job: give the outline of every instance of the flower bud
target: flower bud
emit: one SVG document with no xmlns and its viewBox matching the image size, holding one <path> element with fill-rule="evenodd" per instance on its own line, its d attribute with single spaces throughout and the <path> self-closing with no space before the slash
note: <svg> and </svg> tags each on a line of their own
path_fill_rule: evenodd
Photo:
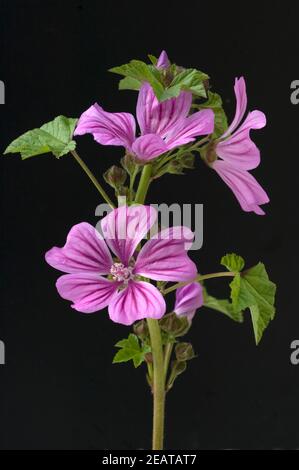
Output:
<svg viewBox="0 0 299 470">
<path fill-rule="evenodd" d="M 121 164 L 125 171 L 131 176 L 133 175 L 137 166 L 135 157 L 132 154 L 126 153 L 124 157 L 121 160 Z"/>
<path fill-rule="evenodd" d="M 194 164 L 195 158 L 193 154 L 191 153 L 186 153 L 181 157 L 180 162 L 183 168 L 192 169 L 194 168 Z"/>
<path fill-rule="evenodd" d="M 176 360 L 172 362 L 171 367 L 172 365 L 171 370 L 168 382 L 166 391 L 169 391 L 172 387 L 176 378 L 186 370 L 187 365 L 185 361 L 178 361 Z"/>
<path fill-rule="evenodd" d="M 119 188 L 123 186 L 126 180 L 127 176 L 125 170 L 115 165 L 114 165 L 108 169 L 104 174 L 103 176 L 105 180 L 109 185 L 115 189 Z"/>
<path fill-rule="evenodd" d="M 149 333 L 147 324 L 145 320 L 140 320 L 142 321 L 139 321 L 133 325 L 133 330 L 136 335 L 143 341 L 144 341 L 148 340 L 149 336 Z"/>
<path fill-rule="evenodd" d="M 190 323 L 186 317 L 184 316 L 179 317 L 174 313 L 169 313 L 171 314 L 167 314 L 159 321 L 161 329 L 168 334 L 174 337 L 178 337 L 182 336 L 186 334 L 190 328 Z"/>
<path fill-rule="evenodd" d="M 175 348 L 175 352 L 177 361 L 182 362 L 192 359 L 195 357 L 194 351 L 191 343 L 183 342 L 181 343 L 177 343 Z"/>
</svg>

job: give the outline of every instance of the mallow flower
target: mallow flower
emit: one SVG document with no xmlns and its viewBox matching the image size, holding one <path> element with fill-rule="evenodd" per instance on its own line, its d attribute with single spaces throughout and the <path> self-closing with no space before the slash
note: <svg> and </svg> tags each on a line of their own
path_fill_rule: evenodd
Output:
<svg viewBox="0 0 299 470">
<path fill-rule="evenodd" d="M 165 50 L 163 50 L 160 55 L 157 61 L 156 67 L 159 69 L 166 69 L 170 66 L 170 62 L 167 54 Z"/>
<path fill-rule="evenodd" d="M 195 278 L 197 271 L 196 267 L 186 253 L 193 239 L 193 234 L 189 228 L 181 226 L 165 229 L 151 238 L 138 250 L 141 241 L 155 223 L 158 212 L 151 206 L 129 206 L 123 206 L 114 210 L 101 220 L 101 231 L 103 236 L 91 225 L 85 222 L 75 225 L 69 232 L 66 243 L 62 248 L 55 247 L 46 253 L 46 261 L 53 267 L 66 273 L 57 280 L 56 287 L 61 297 L 73 302 L 72 308 L 84 313 L 92 313 L 108 307 L 109 316 L 114 322 L 129 325 L 138 320 L 148 317 L 158 319 L 164 315 L 166 307 L 162 293 L 148 280 L 161 281 L 187 281 Z"/>
<path fill-rule="evenodd" d="M 193 282 L 181 287 L 176 290 L 176 297 L 174 311 L 178 316 L 186 316 L 191 323 L 197 309 L 203 305 L 203 290 L 201 285 L 197 282 Z"/>
<path fill-rule="evenodd" d="M 193 141 L 198 136 L 212 134 L 214 127 L 214 112 L 210 109 L 202 110 L 189 115 L 192 102 L 192 92 L 181 91 L 178 97 L 159 102 L 156 97 L 149 83 L 144 82 L 141 87 L 138 96 L 136 113 L 141 135 L 136 137 L 136 122 L 134 116 L 129 113 L 109 113 L 96 103 L 81 115 L 74 133 L 75 136 L 82 135 L 88 133 L 92 134 L 95 140 L 102 145 L 112 145 L 125 147 L 126 151 L 136 156 L 138 160 L 146 162 L 172 149 Z M 162 69 L 167 67 L 169 63 L 166 53 L 162 52 L 157 63 L 157 67 Z"/>
<path fill-rule="evenodd" d="M 263 128 L 266 124 L 266 118 L 263 112 L 256 110 L 249 113 L 241 125 L 240 124 L 246 111 L 247 103 L 246 85 L 243 76 L 239 80 L 236 77 L 234 89 L 236 98 L 236 110 L 234 119 L 224 134 L 214 143 L 208 156 L 208 163 L 218 174 L 233 192 L 244 211 L 248 212 L 252 211 L 260 215 L 264 215 L 264 211 L 259 206 L 269 202 L 268 196 L 264 190 L 255 179 L 248 171 L 257 167 L 260 163 L 260 151 L 253 142 L 250 137 L 250 130 Z"/>
</svg>

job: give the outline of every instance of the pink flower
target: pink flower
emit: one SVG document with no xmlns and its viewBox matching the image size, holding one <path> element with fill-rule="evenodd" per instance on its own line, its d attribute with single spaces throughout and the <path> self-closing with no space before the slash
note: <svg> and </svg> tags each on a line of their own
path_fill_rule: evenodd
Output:
<svg viewBox="0 0 299 470">
<path fill-rule="evenodd" d="M 244 211 L 248 212 L 252 211 L 260 215 L 264 215 L 264 211 L 259 206 L 269 202 L 268 196 L 264 190 L 255 179 L 248 171 L 257 167 L 260 162 L 260 154 L 259 150 L 249 137 L 250 130 L 263 128 L 266 124 L 266 118 L 263 112 L 255 110 L 249 113 L 241 125 L 240 124 L 244 116 L 247 105 L 247 100 L 245 80 L 242 76 L 240 79 L 236 79 L 234 88 L 236 97 L 236 113 L 233 121 L 227 130 L 222 136 L 214 149 L 217 155 L 221 160 L 217 159 L 210 164 L 228 186 L 232 190 Z"/>
<path fill-rule="evenodd" d="M 102 309 L 108 306 L 109 317 L 115 322 L 128 325 L 139 319 L 148 318 L 160 318 L 164 315 L 166 308 L 164 298 L 156 287 L 142 278 L 165 281 L 183 281 L 192 280 L 196 275 L 196 267 L 186 253 L 185 244 L 193 239 L 193 233 L 186 227 L 175 227 L 164 230 L 144 244 L 137 254 L 137 247 L 158 218 L 155 210 L 149 206 L 124 206 L 114 210 L 101 220 L 101 227 L 105 239 L 89 224 L 84 222 L 74 226 L 69 232 L 66 243 L 62 248 L 55 247 L 46 253 L 46 261 L 53 267 L 68 274 L 60 277 L 55 285 L 62 298 L 73 301 L 72 307 L 81 312 L 92 313 Z M 109 248 L 116 256 L 112 258 Z"/>
<path fill-rule="evenodd" d="M 73 135 L 82 135 L 90 132 L 96 141 L 103 145 L 124 146 L 128 152 L 134 154 L 139 160 L 148 161 L 178 146 L 194 141 L 195 137 L 212 133 L 214 128 L 214 112 L 209 109 L 204 110 L 188 115 L 192 105 L 192 93 L 182 91 L 177 98 L 172 98 L 162 102 L 158 101 L 151 86 L 145 82 L 139 91 L 136 114 L 142 136 L 136 137 L 136 123 L 133 115 L 126 113 L 110 113 L 105 111 L 96 103 L 81 115 L 75 131 Z M 168 58 L 164 50 L 158 60 L 157 67 L 163 69 L 169 65 Z"/>
<path fill-rule="evenodd" d="M 170 66 L 170 62 L 168 58 L 168 56 L 165 50 L 163 50 L 160 55 L 157 62 L 156 67 L 159 69 L 166 69 Z"/>
<path fill-rule="evenodd" d="M 203 290 L 201 285 L 197 282 L 193 282 L 176 290 L 176 299 L 175 303 L 174 312 L 179 316 L 186 316 L 190 322 L 191 322 L 195 314 L 197 309 L 203 305 Z"/>
</svg>

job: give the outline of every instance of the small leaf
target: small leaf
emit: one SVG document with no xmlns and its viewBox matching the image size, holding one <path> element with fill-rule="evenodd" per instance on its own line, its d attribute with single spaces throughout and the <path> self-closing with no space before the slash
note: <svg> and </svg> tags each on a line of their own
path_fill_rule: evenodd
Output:
<svg viewBox="0 0 299 470">
<path fill-rule="evenodd" d="M 181 91 L 181 86 L 179 85 L 173 85 L 175 86 L 170 86 L 170 87 L 165 89 L 162 94 L 160 98 L 160 100 L 161 102 L 171 98 L 178 97 Z"/>
<path fill-rule="evenodd" d="M 254 332 L 256 344 L 260 342 L 264 331 L 275 315 L 275 308 L 274 306 L 276 287 L 274 283 L 270 281 L 264 265 L 263 263 L 258 263 L 257 265 L 236 276 L 231 284 L 231 295 L 233 306 L 235 310 L 244 310 L 246 307 L 250 309 Z"/>
<path fill-rule="evenodd" d="M 115 347 L 121 348 L 115 355 L 113 359 L 113 363 L 127 362 L 132 359 L 135 367 L 138 367 L 145 359 L 145 355 L 151 351 L 150 347 L 146 345 L 140 345 L 138 338 L 135 334 L 129 334 L 128 338 L 118 341 L 115 345 Z"/>
<path fill-rule="evenodd" d="M 182 90 L 190 91 L 197 96 L 206 98 L 207 95 L 204 83 L 209 77 L 204 73 L 195 69 L 183 69 L 173 64 L 168 71 L 167 76 L 165 76 L 165 71 L 156 68 L 157 58 L 150 55 L 151 65 L 139 60 L 132 60 L 127 64 L 111 68 L 109 71 L 126 77 L 119 82 L 119 90 L 139 90 L 143 82 L 147 82 L 151 85 L 157 98 L 160 102 L 178 96 Z"/>
<path fill-rule="evenodd" d="M 151 62 L 155 67 L 157 63 L 158 62 L 158 58 L 153 55 L 149 54 L 148 55 L 148 56 Z"/>
<path fill-rule="evenodd" d="M 21 153 L 22 160 L 30 157 L 47 153 L 53 153 L 58 158 L 75 149 L 77 143 L 72 138 L 77 119 L 73 118 L 68 118 L 64 116 L 58 116 L 53 120 L 36 129 L 30 130 L 13 141 L 5 150 L 4 154 L 11 153 Z"/>
<path fill-rule="evenodd" d="M 181 89 L 185 90 L 190 91 L 194 94 L 201 97 L 205 97 L 207 96 L 204 84 L 204 80 L 208 80 L 209 76 L 202 72 L 195 69 L 185 69 L 177 75 L 174 78 L 171 83 L 170 87 L 177 85 L 179 85 Z"/>
<path fill-rule="evenodd" d="M 219 94 L 208 91 L 208 100 L 195 106 L 196 108 L 201 109 L 212 109 L 214 113 L 215 117 L 215 125 L 214 129 L 213 138 L 219 138 L 227 130 L 228 126 L 227 118 L 224 110 L 222 104 L 222 100 Z"/>
<path fill-rule="evenodd" d="M 204 288 L 203 292 L 204 296 L 204 306 L 211 309 L 222 313 L 229 317 L 231 319 L 235 321 L 240 323 L 243 322 L 243 315 L 242 311 L 238 311 L 234 309 L 232 304 L 229 300 L 225 299 L 218 299 L 208 294 L 207 290 Z"/>
<path fill-rule="evenodd" d="M 139 90 L 141 86 L 142 82 L 138 80 L 130 77 L 126 77 L 122 79 L 121 79 L 119 83 L 119 90 Z"/>
<path fill-rule="evenodd" d="M 137 60 L 132 60 L 127 64 L 116 67 L 111 68 L 109 71 L 113 73 L 119 74 L 134 80 L 133 86 L 137 86 L 137 82 L 148 82 L 152 87 L 158 99 L 160 99 L 163 93 L 164 89 L 163 85 L 159 80 L 159 72 L 155 70 L 155 68 L 141 61 Z M 132 80 L 128 83 L 132 86 Z M 122 87 L 125 85 L 122 83 Z M 124 84 L 127 86 L 127 83 Z"/>
<path fill-rule="evenodd" d="M 223 256 L 220 263 L 228 269 L 229 271 L 234 272 L 240 272 L 243 270 L 245 263 L 244 259 L 240 256 L 237 255 L 233 253 L 229 254 L 227 254 Z"/>
</svg>

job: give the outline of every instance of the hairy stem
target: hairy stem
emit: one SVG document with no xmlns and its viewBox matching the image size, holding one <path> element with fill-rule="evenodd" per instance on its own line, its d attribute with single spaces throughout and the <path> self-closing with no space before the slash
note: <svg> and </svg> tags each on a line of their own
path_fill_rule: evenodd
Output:
<svg viewBox="0 0 299 470">
<path fill-rule="evenodd" d="M 161 332 L 158 320 L 148 318 L 147 320 L 150 336 L 153 361 L 153 382 L 152 386 L 153 394 L 153 427 L 152 450 L 163 450 L 164 432 L 165 402 L 165 384 L 164 361 Z"/>
<path fill-rule="evenodd" d="M 176 290 L 181 287 L 185 286 L 193 282 L 199 282 L 208 279 L 216 278 L 221 277 L 233 277 L 237 274 L 235 272 L 225 271 L 226 272 L 221 272 L 202 275 L 199 275 L 194 279 L 190 281 L 182 282 L 175 284 L 172 286 L 162 291 L 163 295 L 167 295 L 167 294 Z"/>
<path fill-rule="evenodd" d="M 168 369 L 169 365 L 171 356 L 173 349 L 173 343 L 167 343 L 165 347 L 164 356 L 164 367 L 165 383 L 167 379 Z"/>
<path fill-rule="evenodd" d="M 103 198 L 111 208 L 115 207 L 113 203 L 99 182 L 94 175 L 87 166 L 75 150 L 74 150 L 70 152 L 72 155 L 87 175 Z"/>
<path fill-rule="evenodd" d="M 136 196 L 135 201 L 135 203 L 142 204 L 144 203 L 148 189 L 149 188 L 152 169 L 152 165 L 150 164 L 146 164 L 143 168 L 140 179 Z"/>
</svg>

